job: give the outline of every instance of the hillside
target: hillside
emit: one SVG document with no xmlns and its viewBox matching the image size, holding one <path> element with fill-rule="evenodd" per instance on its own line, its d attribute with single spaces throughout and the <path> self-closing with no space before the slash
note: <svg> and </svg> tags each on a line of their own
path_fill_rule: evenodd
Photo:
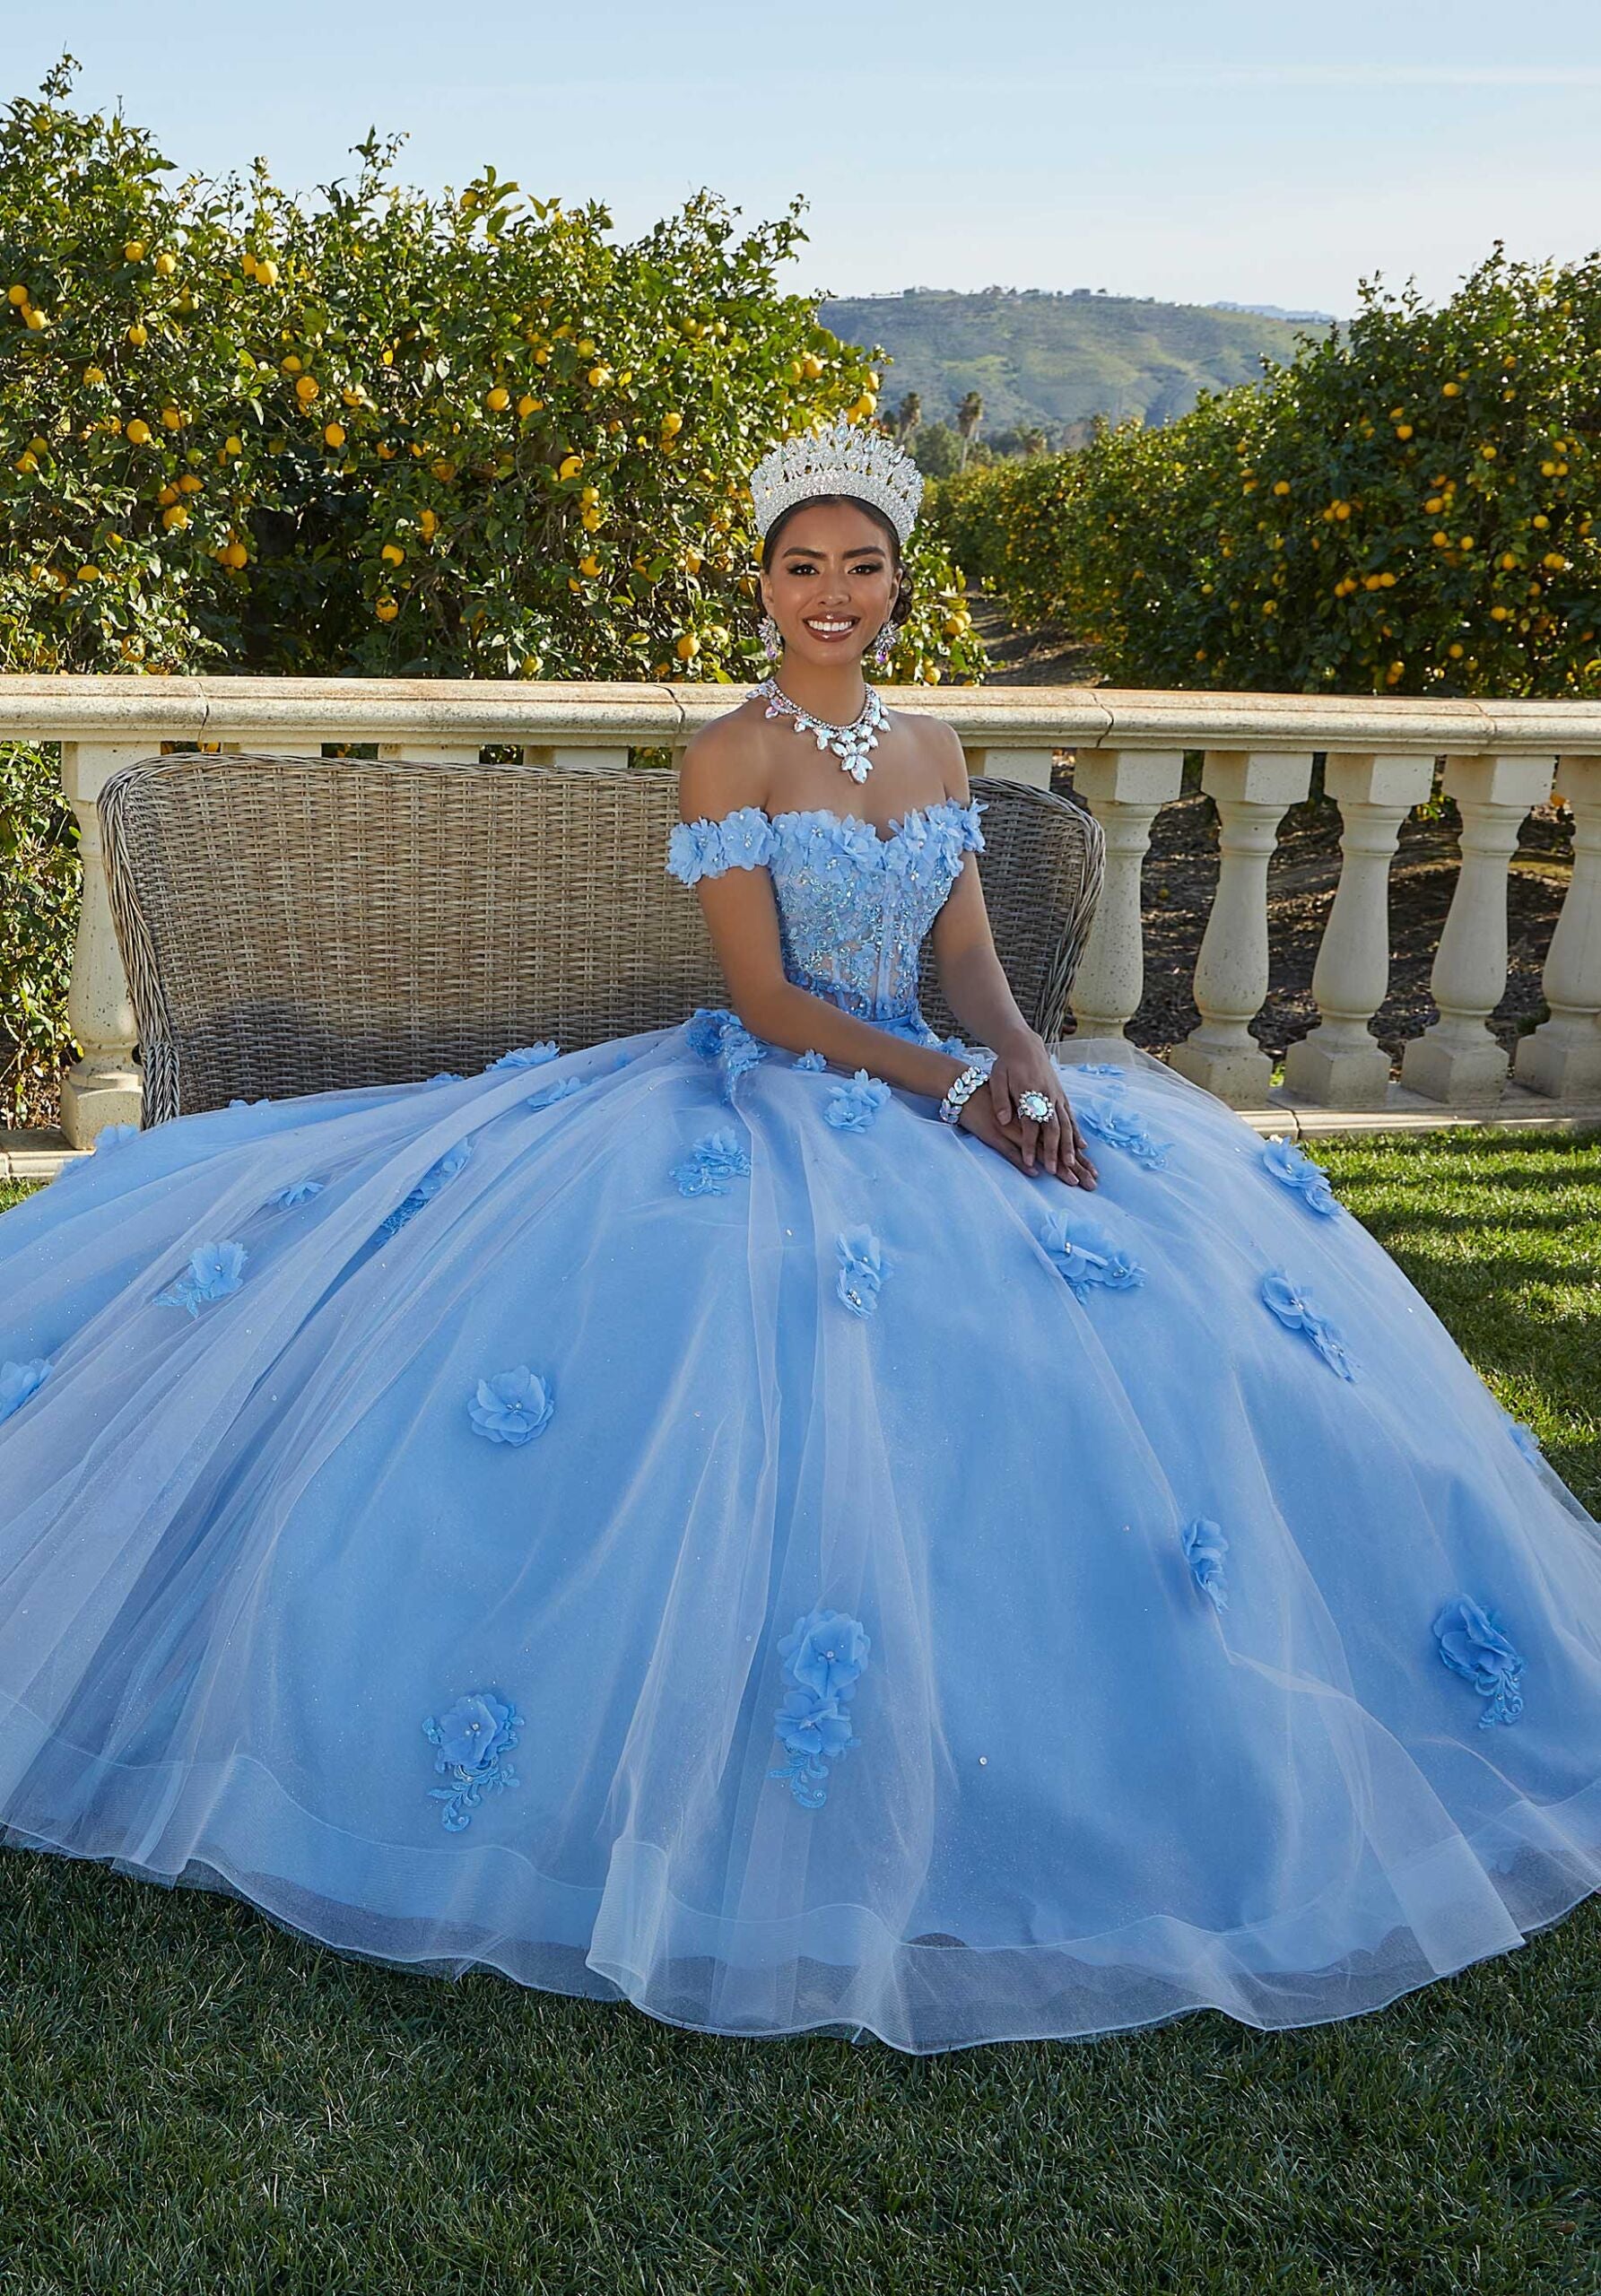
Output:
<svg viewBox="0 0 1601 2296">
<path fill-rule="evenodd" d="M 1138 413 L 1153 425 L 1186 412 L 1203 388 L 1221 388 L 1259 378 L 1261 354 L 1281 364 L 1292 355 L 1299 335 L 1325 332 L 1317 321 L 1291 321 L 1237 309 L 1175 305 L 1110 295 L 990 290 L 970 294 L 918 288 L 896 296 L 828 300 L 818 306 L 821 322 L 844 340 L 889 353 L 883 373 L 881 407 L 888 413 L 909 389 L 920 395 L 924 422 L 951 422 L 965 392 L 977 388 L 984 401 L 981 436 L 1030 422 L 1042 426 L 1054 445 L 1064 427 L 1102 413 L 1115 420 Z"/>
</svg>

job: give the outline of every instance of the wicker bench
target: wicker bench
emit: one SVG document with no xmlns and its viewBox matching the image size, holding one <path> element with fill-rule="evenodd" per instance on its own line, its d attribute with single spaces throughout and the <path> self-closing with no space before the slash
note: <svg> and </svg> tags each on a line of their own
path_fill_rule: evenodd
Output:
<svg viewBox="0 0 1601 2296">
<path fill-rule="evenodd" d="M 134 761 L 108 780 L 99 804 L 113 910 L 139 1032 L 146 1126 L 230 1101 L 473 1072 L 513 1045 L 553 1037 L 564 1050 L 675 1022 L 727 996 L 696 898 L 666 874 L 664 853 L 678 806 L 673 774 L 184 753 Z M 1063 1033 L 1068 990 L 1102 878 L 1101 826 L 1076 804 L 999 777 L 981 781 L 986 848 L 979 859 L 999 953 L 1023 1012 L 1048 1041 Z M 925 949 L 924 1011 L 942 1034 L 955 1031 Z"/>
</svg>

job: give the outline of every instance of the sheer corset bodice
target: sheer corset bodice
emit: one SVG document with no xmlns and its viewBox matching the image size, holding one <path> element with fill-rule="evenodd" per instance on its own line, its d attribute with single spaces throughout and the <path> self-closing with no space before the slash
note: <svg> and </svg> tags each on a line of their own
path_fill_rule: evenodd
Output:
<svg viewBox="0 0 1601 2296">
<path fill-rule="evenodd" d="M 936 1041 L 918 1005 L 918 976 L 922 943 L 960 874 L 965 851 L 982 848 L 981 801 L 950 798 L 901 815 L 884 837 L 862 819 L 820 809 L 769 813 L 758 806 L 743 806 L 718 819 L 676 824 L 669 840 L 667 867 L 688 886 L 733 867 L 767 866 L 774 887 L 785 974 L 792 983 L 882 1027 L 927 1041 Z"/>
</svg>

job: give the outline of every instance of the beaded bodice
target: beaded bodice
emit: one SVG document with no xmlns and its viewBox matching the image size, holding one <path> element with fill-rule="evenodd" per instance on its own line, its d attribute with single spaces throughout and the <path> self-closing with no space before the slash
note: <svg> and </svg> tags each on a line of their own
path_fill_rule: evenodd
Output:
<svg viewBox="0 0 1601 2296">
<path fill-rule="evenodd" d="M 669 839 L 666 867 L 687 885 L 734 867 L 766 866 L 774 884 L 785 974 L 792 982 L 862 1018 L 922 1040 L 935 1040 L 917 1004 L 918 962 L 923 941 L 960 873 L 966 850 L 982 848 L 981 801 L 950 798 L 907 812 L 883 838 L 868 822 L 820 809 L 770 813 L 757 806 L 742 806 L 720 819 L 677 823 Z"/>
</svg>

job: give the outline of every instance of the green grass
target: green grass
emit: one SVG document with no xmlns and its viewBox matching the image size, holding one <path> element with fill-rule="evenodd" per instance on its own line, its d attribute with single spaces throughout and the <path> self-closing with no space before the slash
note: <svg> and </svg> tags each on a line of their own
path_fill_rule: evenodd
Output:
<svg viewBox="0 0 1601 2296">
<path fill-rule="evenodd" d="M 1266 2037 L 1205 2012 L 1157 2030 L 1086 2043 L 1010 2044 L 914 2060 L 872 2042 L 717 2040 L 657 2025 L 628 2008 L 531 1994 L 484 1975 L 450 1985 L 344 1961 L 274 1929 L 244 1906 L 51 1859 L 6 1856 L 0 1874 L 0 2290 L 71 2295 L 477 2296 L 1566 2296 L 1601 2289 L 1601 2164 L 1595 2071 L 1601 2050 L 1601 1899 L 1518 1949 L 1346 2023 Z M 1592 1511 L 1601 1495 L 1601 1139 L 1464 1132 L 1313 1148 L 1347 1203 L 1388 1246 Z"/>
</svg>

